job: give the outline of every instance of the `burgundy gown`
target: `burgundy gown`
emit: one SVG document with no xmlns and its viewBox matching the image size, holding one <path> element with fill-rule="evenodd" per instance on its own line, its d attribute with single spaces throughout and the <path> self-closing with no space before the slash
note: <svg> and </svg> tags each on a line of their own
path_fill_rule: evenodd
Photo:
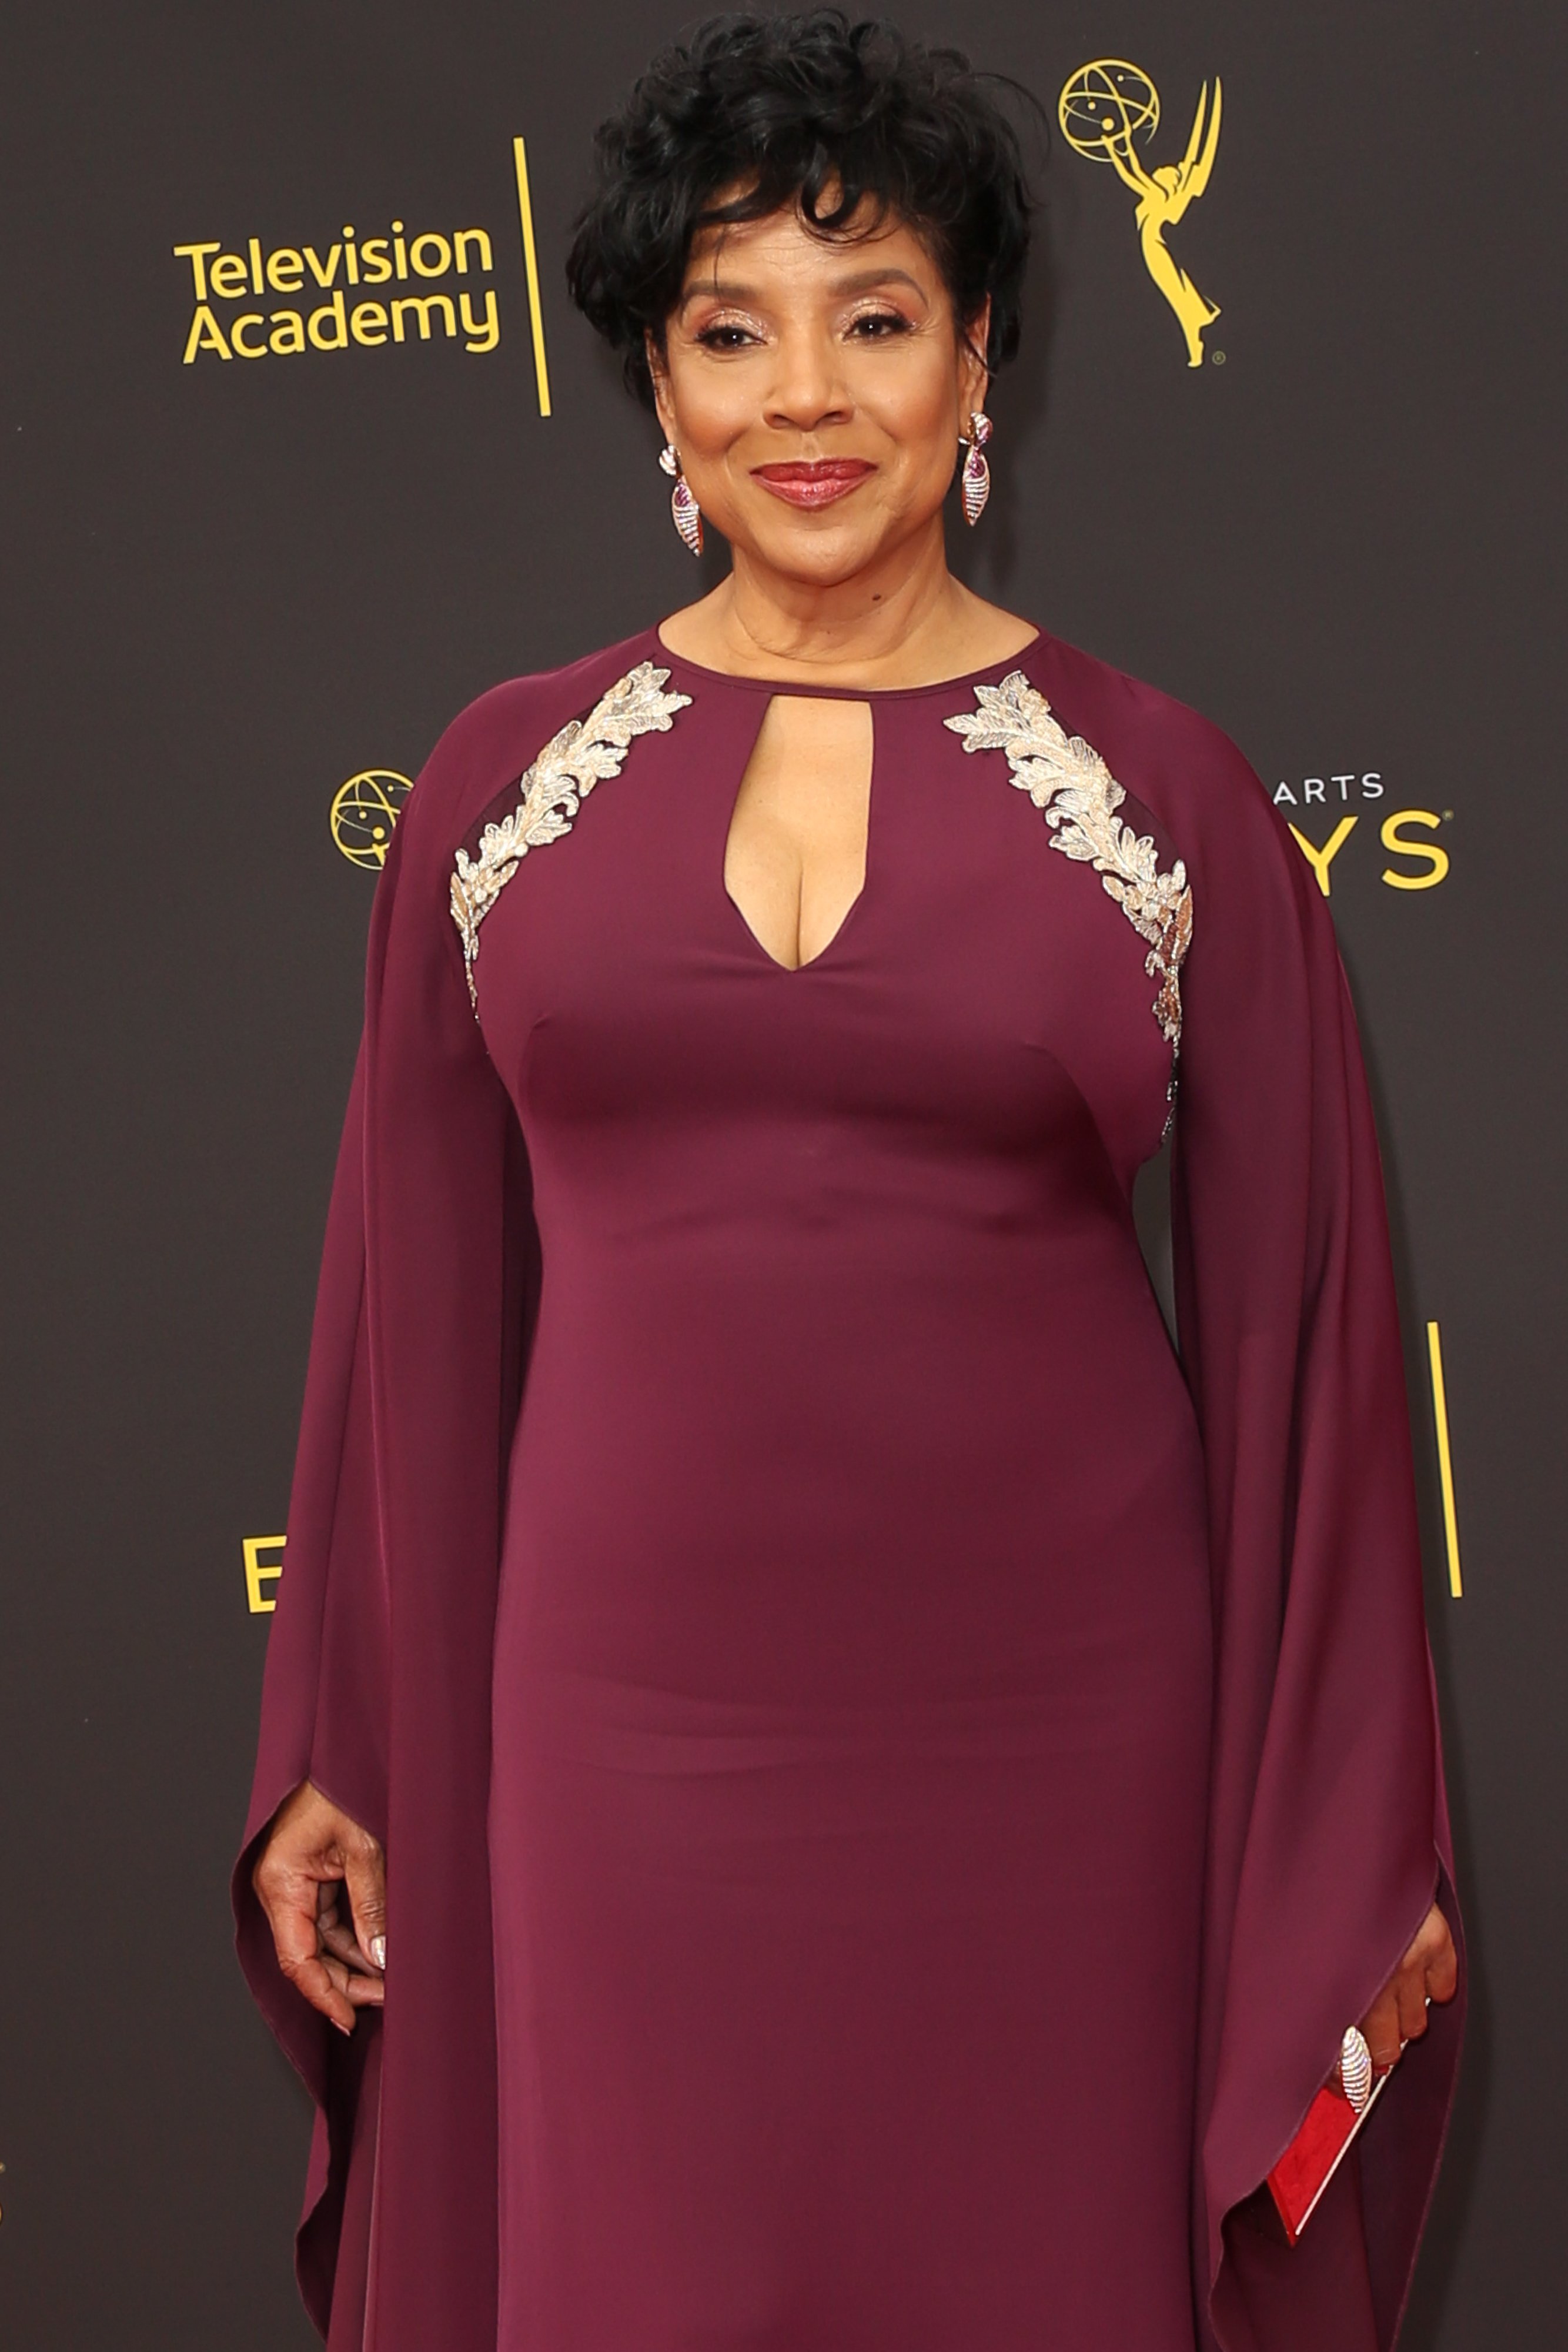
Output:
<svg viewBox="0 0 1568 2352">
<path fill-rule="evenodd" d="M 1270 2352 L 1385 2347 L 1396 2329 L 1446 2120 L 1458 2010 L 1410 2053 L 1298 2248 L 1275 2243 L 1254 2193 L 1448 1873 L 1398 1349 L 1375 1143 L 1328 912 L 1256 779 L 1206 721 L 1048 636 L 976 677 L 868 695 L 875 739 L 864 887 L 832 940 L 799 971 L 774 961 L 723 887 L 730 810 L 772 691 L 671 656 L 653 631 L 564 671 L 501 687 L 455 722 L 407 803 L 377 895 L 366 1030 L 334 1195 L 248 1839 L 307 1772 L 389 1847 L 387 2009 L 344 2045 L 280 1981 L 240 1865 L 241 1946 L 255 1987 L 322 2105 L 299 2262 L 308 2301 L 332 2344 L 391 2352 Z M 1173 1117 L 1179 1360 L 1139 1255 L 1129 1192 Z"/>
</svg>

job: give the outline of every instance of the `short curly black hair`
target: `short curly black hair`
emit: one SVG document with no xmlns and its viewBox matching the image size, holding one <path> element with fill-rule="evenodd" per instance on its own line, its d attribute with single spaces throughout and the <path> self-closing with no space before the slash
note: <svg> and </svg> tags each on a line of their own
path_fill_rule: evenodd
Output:
<svg viewBox="0 0 1568 2352">
<path fill-rule="evenodd" d="M 1013 356 L 1019 343 L 1021 292 L 1034 208 L 1018 134 L 997 94 L 1005 88 L 1035 103 L 1004 77 L 978 74 L 959 50 L 915 44 L 885 21 L 853 22 L 841 8 L 821 8 L 797 15 L 716 16 L 658 54 L 634 86 L 623 109 L 598 129 L 594 190 L 577 218 L 566 270 L 573 301 L 622 355 L 627 384 L 649 407 L 653 402 L 645 337 L 661 346 L 666 320 L 677 303 L 694 236 L 706 226 L 763 218 L 794 202 L 810 226 L 826 236 L 841 234 L 867 200 L 873 222 L 896 215 L 922 236 L 940 269 L 960 323 L 973 320 L 991 298 L 985 362 L 992 372 Z"/>
</svg>

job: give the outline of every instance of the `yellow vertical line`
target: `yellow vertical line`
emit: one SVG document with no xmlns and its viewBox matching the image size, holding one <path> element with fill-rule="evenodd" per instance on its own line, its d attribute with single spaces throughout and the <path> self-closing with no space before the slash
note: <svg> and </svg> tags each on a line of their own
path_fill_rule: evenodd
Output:
<svg viewBox="0 0 1568 2352">
<path fill-rule="evenodd" d="M 539 413 L 545 418 L 552 415 L 538 273 L 524 137 L 514 137 L 514 156 L 531 323 Z"/>
<path fill-rule="evenodd" d="M 1439 1326 L 1434 1319 L 1427 1324 L 1429 1360 L 1451 1596 L 1457 1599 L 1463 1595 L 1452 1464 Z"/>
</svg>

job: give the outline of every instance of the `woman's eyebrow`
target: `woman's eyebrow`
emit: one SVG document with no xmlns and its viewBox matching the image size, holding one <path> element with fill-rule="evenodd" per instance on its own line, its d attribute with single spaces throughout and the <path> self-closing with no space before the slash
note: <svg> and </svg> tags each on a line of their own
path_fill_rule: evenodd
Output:
<svg viewBox="0 0 1568 2352">
<path fill-rule="evenodd" d="M 839 294 L 847 294 L 873 289 L 881 286 L 895 284 L 908 288 L 924 298 L 925 289 L 910 272 L 895 268 L 864 269 L 834 280 L 832 290 Z"/>
<path fill-rule="evenodd" d="M 684 309 L 693 301 L 701 299 L 713 299 L 744 303 L 756 300 L 756 289 L 733 281 L 722 281 L 716 278 L 692 282 L 682 290 L 680 308 Z"/>
<path fill-rule="evenodd" d="M 829 291 L 837 298 L 894 284 L 907 287 L 924 299 L 925 290 L 913 275 L 897 268 L 862 269 L 832 279 Z M 758 301 L 758 289 L 737 281 L 706 278 L 695 280 L 684 289 L 679 308 L 683 310 L 695 299 L 707 299 L 748 303 Z"/>
</svg>

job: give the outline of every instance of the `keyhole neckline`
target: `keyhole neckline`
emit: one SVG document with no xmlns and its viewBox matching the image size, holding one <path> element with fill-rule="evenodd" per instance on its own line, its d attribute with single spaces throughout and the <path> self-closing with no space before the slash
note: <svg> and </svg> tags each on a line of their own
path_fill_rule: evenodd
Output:
<svg viewBox="0 0 1568 2352">
<path fill-rule="evenodd" d="M 729 806 L 721 852 L 720 889 L 739 929 L 759 961 L 771 973 L 796 980 L 818 968 L 833 956 L 846 932 L 860 915 L 871 883 L 881 740 L 870 698 L 863 695 L 830 698 L 848 699 L 865 707 L 871 728 L 870 758 L 866 777 L 866 822 L 862 851 L 860 883 L 833 931 L 814 954 L 791 964 L 775 955 L 729 888 L 727 875 L 729 845 L 742 793 L 774 699 L 789 698 L 770 693 L 748 737 L 747 754 Z M 828 698 L 809 695 L 799 699 Z M 717 678 L 727 674 L 710 673 Z"/>
<path fill-rule="evenodd" d="M 1000 678 L 1035 656 L 1045 641 L 1046 632 L 1032 623 L 1036 635 L 1019 650 L 979 668 L 919 685 L 883 687 L 820 683 L 807 677 L 783 678 L 713 669 L 674 651 L 664 644 L 657 624 L 650 632 L 656 657 L 674 670 L 717 685 L 752 691 L 771 698 L 843 699 L 871 704 L 942 695 Z"/>
</svg>

